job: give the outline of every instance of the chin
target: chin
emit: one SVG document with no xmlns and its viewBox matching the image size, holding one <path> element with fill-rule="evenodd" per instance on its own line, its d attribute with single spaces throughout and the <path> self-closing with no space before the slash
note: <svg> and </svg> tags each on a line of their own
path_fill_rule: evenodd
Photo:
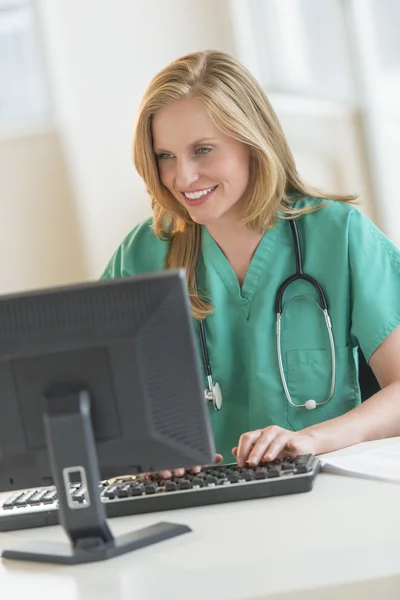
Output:
<svg viewBox="0 0 400 600">
<path fill-rule="evenodd" d="M 215 222 L 220 216 L 221 215 L 217 215 L 204 212 L 204 213 L 200 212 L 200 211 L 195 213 L 194 211 L 190 213 L 189 214 L 189 215 L 194 222 L 200 225 L 205 225 L 205 226 Z"/>
<path fill-rule="evenodd" d="M 206 225 L 211 224 L 215 222 L 222 217 L 225 211 L 220 209 L 223 207 L 209 206 L 206 205 L 199 207 L 195 209 L 187 210 L 190 217 L 195 223 L 202 225 Z"/>
</svg>

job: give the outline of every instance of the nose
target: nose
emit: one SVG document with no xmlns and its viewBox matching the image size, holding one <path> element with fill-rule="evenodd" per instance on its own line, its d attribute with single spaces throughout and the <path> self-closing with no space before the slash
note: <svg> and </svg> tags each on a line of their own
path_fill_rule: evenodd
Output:
<svg viewBox="0 0 400 600">
<path fill-rule="evenodd" d="M 190 188 L 199 178 L 199 176 L 196 165 L 194 162 L 186 158 L 177 159 L 176 164 L 176 174 L 175 178 L 176 182 L 176 186 L 178 190 L 186 190 Z"/>
</svg>

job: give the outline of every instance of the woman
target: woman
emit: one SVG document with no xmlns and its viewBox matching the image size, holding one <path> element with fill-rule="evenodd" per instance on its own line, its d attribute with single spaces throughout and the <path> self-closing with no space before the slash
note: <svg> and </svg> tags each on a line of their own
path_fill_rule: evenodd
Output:
<svg viewBox="0 0 400 600">
<path fill-rule="evenodd" d="M 102 277 L 120 277 L 167 268 L 185 267 L 193 316 L 203 323 L 214 381 L 220 384 L 224 401 L 220 411 L 209 408 L 217 451 L 227 458 L 232 450 L 239 465 L 274 459 L 279 453 L 322 453 L 367 440 L 400 435 L 400 253 L 354 205 L 355 197 L 322 194 L 302 181 L 276 115 L 257 81 L 233 57 L 214 50 L 185 55 L 162 70 L 151 82 L 141 104 L 134 136 L 134 163 L 146 185 L 152 201 L 153 217 L 134 228 L 120 245 Z M 332 341 L 328 333 L 329 320 L 319 308 L 320 295 L 308 281 L 295 281 L 284 290 L 280 342 L 277 346 L 275 300 L 280 284 L 296 271 L 295 239 L 290 219 L 295 220 L 303 253 L 304 271 L 320 283 L 326 296 L 333 334 Z M 383 389 L 361 405 L 357 371 L 357 351 L 359 346 Z"/>
</svg>

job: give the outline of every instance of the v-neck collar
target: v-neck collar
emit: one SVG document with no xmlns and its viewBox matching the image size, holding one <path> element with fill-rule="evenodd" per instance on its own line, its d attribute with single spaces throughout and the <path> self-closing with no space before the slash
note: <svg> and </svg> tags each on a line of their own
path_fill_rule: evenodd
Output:
<svg viewBox="0 0 400 600">
<path fill-rule="evenodd" d="M 262 277 L 269 266 L 269 261 L 277 234 L 277 230 L 280 224 L 279 220 L 276 225 L 265 233 L 261 239 L 252 258 L 242 286 L 240 286 L 238 279 L 233 269 L 228 260 L 218 245 L 205 226 L 202 227 L 202 253 L 207 262 L 211 263 L 227 290 L 235 301 L 243 310 L 247 319 L 249 318 L 251 304 L 258 289 Z"/>
</svg>

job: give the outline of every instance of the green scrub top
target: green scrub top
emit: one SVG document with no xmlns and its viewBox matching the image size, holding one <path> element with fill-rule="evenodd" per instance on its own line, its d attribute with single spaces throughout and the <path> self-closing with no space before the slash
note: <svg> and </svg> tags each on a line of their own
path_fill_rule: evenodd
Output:
<svg viewBox="0 0 400 600">
<path fill-rule="evenodd" d="M 232 460 L 231 450 L 244 432 L 275 424 L 295 431 L 346 413 L 361 402 L 358 381 L 357 348 L 361 347 L 367 362 L 375 349 L 400 323 L 400 252 L 368 218 L 352 205 L 327 199 L 324 208 L 296 219 L 302 246 L 304 272 L 316 279 L 324 289 L 332 324 L 336 358 L 336 383 L 334 395 L 330 402 L 313 410 L 292 407 L 287 400 L 282 386 L 277 357 L 275 298 L 280 284 L 296 270 L 294 249 L 290 223 L 281 218 L 274 228 L 265 233 L 253 257 L 242 287 L 227 259 L 206 228 L 202 226 L 202 251 L 198 271 L 198 289 L 207 291 L 212 300 L 215 312 L 204 321 L 213 380 L 220 384 L 223 396 L 222 409 L 217 412 L 210 403 L 209 410 L 217 451 L 223 455 L 225 463 Z M 318 294 L 308 282 L 299 281 L 290 285 L 284 294 L 281 341 L 283 365 L 287 383 L 293 402 L 304 403 L 308 398 L 320 403 L 329 397 L 331 378 L 331 350 L 323 313 L 309 297 L 318 301 Z M 148 219 L 134 228 L 118 248 L 103 274 L 103 278 L 123 277 L 163 269 L 169 243 L 157 239 L 152 228 L 152 219 Z M 312 199 L 304 198 L 296 203 L 297 207 L 309 205 Z M 198 341 L 200 367 L 204 373 L 200 342 Z M 206 373 L 203 386 L 207 387 Z"/>
</svg>

